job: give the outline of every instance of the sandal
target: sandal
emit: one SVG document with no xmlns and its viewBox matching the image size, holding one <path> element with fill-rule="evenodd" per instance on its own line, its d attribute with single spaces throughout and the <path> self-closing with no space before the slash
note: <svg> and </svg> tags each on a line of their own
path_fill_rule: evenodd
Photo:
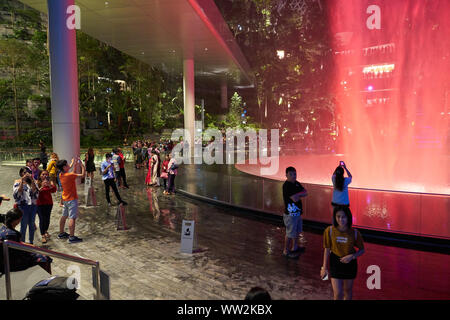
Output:
<svg viewBox="0 0 450 320">
<path fill-rule="evenodd" d="M 41 241 L 43 244 L 47 243 L 47 240 L 45 236 L 43 236 Z"/>
</svg>

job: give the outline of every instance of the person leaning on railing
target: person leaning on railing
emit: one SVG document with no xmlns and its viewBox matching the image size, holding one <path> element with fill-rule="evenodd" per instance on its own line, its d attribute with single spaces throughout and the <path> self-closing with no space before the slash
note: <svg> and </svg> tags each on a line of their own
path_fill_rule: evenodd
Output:
<svg viewBox="0 0 450 320">
<path fill-rule="evenodd" d="M 52 260 L 50 257 L 11 248 L 9 251 L 10 272 L 25 270 L 36 265 L 40 266 L 49 273 L 51 273 L 51 264 Z M 3 240 L 9 240 L 17 242 L 21 242 L 21 233 L 15 229 L 16 227 L 21 221 L 23 213 L 19 208 L 13 208 L 6 213 L 6 215 L 0 215 L 0 223 L 5 223 L 0 229 L 0 240 L 3 247 Z M 4 269 L 3 252 L 0 255 L 0 272 L 4 274 Z"/>
</svg>

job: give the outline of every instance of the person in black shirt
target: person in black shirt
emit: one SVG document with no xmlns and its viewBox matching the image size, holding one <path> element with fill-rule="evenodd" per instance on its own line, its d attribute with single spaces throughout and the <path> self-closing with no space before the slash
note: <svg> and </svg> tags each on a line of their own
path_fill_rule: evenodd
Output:
<svg viewBox="0 0 450 320">
<path fill-rule="evenodd" d="M 32 253 L 12 248 L 9 249 L 10 267 L 10 272 L 21 271 L 39 264 L 46 271 L 51 274 L 51 264 L 52 260 L 50 257 L 35 253 Z M 5 224 L 0 227 L 0 240 L 9 240 L 21 243 L 21 233 L 14 229 L 16 226 L 21 223 L 23 212 L 18 208 L 13 208 L 4 215 L 0 215 L 0 222 Z M 5 273 L 4 266 L 3 255 L 0 256 L 0 273 Z M 0 244 L 0 248 L 2 248 L 3 244 Z"/>
<path fill-rule="evenodd" d="M 287 179 L 283 185 L 283 197 L 285 205 L 285 211 L 283 216 L 283 220 L 286 227 L 285 244 L 283 255 L 289 258 L 297 258 L 300 251 L 305 248 L 299 248 L 297 239 L 302 230 L 302 220 L 301 215 L 303 212 L 301 197 L 307 196 L 307 191 L 296 179 L 296 169 L 292 167 L 288 167 L 286 170 L 286 175 Z"/>
</svg>

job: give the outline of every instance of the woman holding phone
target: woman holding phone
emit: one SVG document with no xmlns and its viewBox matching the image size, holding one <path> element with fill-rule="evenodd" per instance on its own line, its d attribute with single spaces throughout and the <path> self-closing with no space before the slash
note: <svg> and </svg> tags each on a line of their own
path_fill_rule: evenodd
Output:
<svg viewBox="0 0 450 320">
<path fill-rule="evenodd" d="M 29 232 L 29 243 L 33 244 L 34 240 L 35 226 L 35 219 L 37 208 L 36 204 L 39 193 L 38 187 L 35 180 L 33 178 L 31 170 L 27 167 L 22 167 L 19 172 L 20 179 L 16 180 L 13 187 L 13 196 L 16 204 L 23 214 L 20 225 L 21 242 L 25 242 L 27 227 Z"/>
<path fill-rule="evenodd" d="M 50 180 L 49 173 L 46 169 L 40 173 L 38 180 L 39 195 L 37 201 L 37 211 L 39 218 L 39 223 L 40 231 L 42 238 L 41 243 L 46 244 L 50 237 L 48 230 L 50 222 L 50 218 L 53 205 L 52 195 L 51 194 L 56 192 L 57 189 L 55 184 Z"/>
<path fill-rule="evenodd" d="M 336 168 L 332 176 L 333 190 L 333 195 L 331 203 L 333 207 L 349 207 L 350 205 L 349 203 L 348 186 L 352 181 L 352 176 L 348 169 L 343 161 L 340 161 L 340 165 Z M 344 177 L 344 169 L 348 176 L 349 177 Z"/>
</svg>

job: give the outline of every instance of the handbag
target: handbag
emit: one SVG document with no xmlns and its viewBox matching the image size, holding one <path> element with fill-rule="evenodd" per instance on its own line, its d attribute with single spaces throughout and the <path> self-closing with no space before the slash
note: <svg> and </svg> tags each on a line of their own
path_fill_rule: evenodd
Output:
<svg viewBox="0 0 450 320">
<path fill-rule="evenodd" d="M 162 172 L 160 176 L 160 177 L 164 179 L 168 179 L 168 173 L 166 172 Z"/>
</svg>

